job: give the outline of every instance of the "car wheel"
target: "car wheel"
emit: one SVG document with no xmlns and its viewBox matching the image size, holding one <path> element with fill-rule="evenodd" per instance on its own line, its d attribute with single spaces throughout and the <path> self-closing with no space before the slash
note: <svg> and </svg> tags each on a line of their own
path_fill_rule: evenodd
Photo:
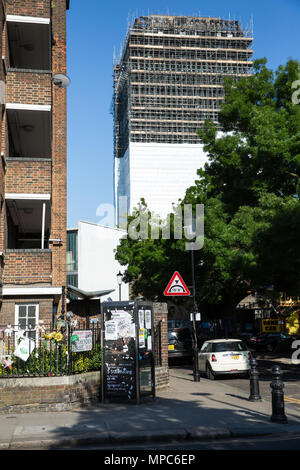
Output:
<svg viewBox="0 0 300 470">
<path fill-rule="evenodd" d="M 214 380 L 215 378 L 215 377 L 212 370 L 210 365 L 208 364 L 207 363 L 206 370 L 206 378 L 210 380 Z"/>
</svg>

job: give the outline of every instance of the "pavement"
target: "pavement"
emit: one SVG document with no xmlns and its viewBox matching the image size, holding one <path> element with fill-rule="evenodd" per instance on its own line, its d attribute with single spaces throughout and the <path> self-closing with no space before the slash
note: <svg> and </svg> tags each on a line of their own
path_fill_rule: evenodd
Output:
<svg viewBox="0 0 300 470">
<path fill-rule="evenodd" d="M 75 449 L 81 446 L 93 445 L 104 448 L 113 446 L 117 451 L 118 445 L 122 446 L 146 443 L 152 443 L 155 449 L 155 443 L 181 441 L 184 448 L 184 441 L 198 440 L 242 438 L 246 437 L 279 435 L 283 433 L 300 434 L 300 403 L 288 403 L 284 410 L 288 420 L 286 424 L 272 423 L 270 419 L 272 411 L 271 398 L 256 402 L 249 401 L 249 393 L 236 387 L 223 383 L 221 379 L 210 381 L 201 377 L 200 382 L 194 382 L 192 372 L 187 368 L 170 368 L 170 388 L 158 391 L 156 399 L 148 398 L 138 405 L 131 403 L 116 403 L 98 404 L 88 408 L 69 411 L 45 412 L 36 412 L 20 414 L 0 414 L 0 450 L 36 450 Z"/>
</svg>

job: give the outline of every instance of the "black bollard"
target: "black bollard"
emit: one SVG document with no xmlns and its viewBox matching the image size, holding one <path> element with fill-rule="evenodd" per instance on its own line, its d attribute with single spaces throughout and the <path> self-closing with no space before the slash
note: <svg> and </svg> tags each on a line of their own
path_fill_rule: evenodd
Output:
<svg viewBox="0 0 300 470">
<path fill-rule="evenodd" d="M 280 366 L 274 366 L 272 369 L 272 375 L 273 377 L 270 386 L 272 390 L 272 412 L 271 421 L 278 423 L 287 423 L 287 418 L 284 411 L 284 394 L 283 390 L 284 388 L 284 384 L 281 378 L 281 371 Z"/>
<path fill-rule="evenodd" d="M 250 373 L 250 392 L 249 401 L 261 401 L 261 397 L 259 391 L 259 375 L 257 367 L 257 363 L 254 357 L 252 357 L 250 361 L 250 368 L 251 366 Z"/>
<path fill-rule="evenodd" d="M 199 383 L 200 379 L 199 365 L 198 360 L 199 360 L 198 355 L 198 351 L 195 347 L 194 350 L 194 354 L 193 369 L 194 381 Z"/>
</svg>

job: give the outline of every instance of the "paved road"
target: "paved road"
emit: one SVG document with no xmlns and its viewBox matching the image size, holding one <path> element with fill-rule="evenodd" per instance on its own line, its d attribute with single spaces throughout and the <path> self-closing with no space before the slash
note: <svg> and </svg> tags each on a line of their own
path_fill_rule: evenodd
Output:
<svg viewBox="0 0 300 470">
<path fill-rule="evenodd" d="M 274 365 L 279 365 L 282 372 L 282 379 L 284 383 L 284 391 L 286 403 L 292 403 L 300 405 L 300 366 L 291 363 L 289 359 L 278 358 L 269 356 L 257 355 L 256 357 L 258 365 L 259 377 L 260 395 L 265 399 L 271 398 L 271 393 L 270 384 L 272 380 L 272 375 L 271 370 Z M 221 380 L 226 384 L 235 386 L 244 390 L 249 390 L 249 380 L 230 378 L 226 378 Z"/>
<path fill-rule="evenodd" d="M 256 354 L 256 358 L 259 372 L 259 385 L 261 397 L 265 400 L 271 400 L 271 391 L 270 384 L 272 380 L 272 375 L 271 370 L 274 365 L 279 365 L 281 368 L 284 385 L 285 406 L 300 406 L 300 365 L 292 364 L 289 358 L 284 358 L 273 355 L 274 356 L 269 356 L 261 354 Z M 223 376 L 216 379 L 218 383 L 228 385 L 250 393 L 249 379 L 244 378 Z M 179 373 L 184 375 L 188 378 L 192 378 L 192 374 L 191 365 L 187 364 L 177 364 L 170 367 L 171 374 Z M 201 377 L 201 380 L 206 380 L 205 378 Z"/>
</svg>

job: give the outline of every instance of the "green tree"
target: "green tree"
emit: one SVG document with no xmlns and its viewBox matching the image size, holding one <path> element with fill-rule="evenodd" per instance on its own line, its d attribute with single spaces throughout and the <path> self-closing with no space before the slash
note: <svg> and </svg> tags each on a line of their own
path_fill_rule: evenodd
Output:
<svg viewBox="0 0 300 470">
<path fill-rule="evenodd" d="M 291 60 L 284 66 L 279 67 L 275 74 L 266 67 L 266 60 L 255 61 L 253 76 L 237 81 L 227 80 L 225 84 L 226 97 L 222 107 L 219 120 L 225 133 L 219 134 L 215 125 L 208 120 L 199 134 L 209 158 L 208 164 L 198 171 L 198 178 L 193 186 L 188 189 L 181 204 L 205 204 L 205 236 L 203 249 L 195 252 L 196 279 L 198 303 L 205 297 L 205 304 L 214 305 L 220 314 L 233 315 L 236 305 L 250 289 L 255 289 L 272 284 L 277 290 L 284 289 L 299 293 L 300 286 L 297 277 L 300 262 L 298 245 L 299 231 L 299 201 L 298 196 L 300 168 L 300 107 L 292 103 L 292 83 L 299 78 L 299 62 Z M 185 239 L 174 240 L 172 229 L 170 240 L 150 239 L 149 226 L 137 241 L 129 238 L 122 241 L 116 253 L 116 257 L 122 265 L 127 265 L 125 280 L 132 282 L 133 292 L 152 299 L 162 297 L 162 291 L 174 270 L 178 270 L 190 280 L 190 256 L 185 249 Z M 149 212 L 145 204 L 141 204 L 129 222 L 135 217 Z"/>
<path fill-rule="evenodd" d="M 261 60 L 254 63 L 255 74 L 251 77 L 241 79 L 237 83 L 230 79 L 225 82 L 226 97 L 221 109 L 219 120 L 225 134 L 219 137 L 216 126 L 210 121 L 206 121 L 204 128 L 198 132 L 209 156 L 209 161 L 203 169 L 199 170 L 199 179 L 196 183 L 196 188 L 205 191 L 209 197 L 220 197 L 227 206 L 227 210 L 233 214 L 242 205 L 256 205 L 259 199 L 263 194 L 272 193 L 283 196 L 293 195 L 297 190 L 298 176 L 300 172 L 300 107 L 293 104 L 292 99 L 292 83 L 300 77 L 299 62 L 290 60 L 285 67 L 281 66 L 275 74 L 266 67 L 266 60 Z"/>
<path fill-rule="evenodd" d="M 188 266 L 189 258 L 184 249 L 184 240 L 174 240 L 174 228 L 171 216 L 170 231 L 170 239 L 162 238 L 162 230 L 166 221 L 161 221 L 157 218 L 152 218 L 145 202 L 142 200 L 132 215 L 128 217 L 128 228 L 137 220 L 135 227 L 139 238 L 133 237 L 129 230 L 128 237 L 122 239 L 116 251 L 116 258 L 120 264 L 126 266 L 124 277 L 124 282 L 130 282 L 132 286 L 132 291 L 134 296 L 143 296 L 150 300 L 163 300 L 163 292 L 173 273 L 180 265 L 183 271 L 182 275 L 188 274 L 186 278 L 190 278 L 190 272 L 188 273 Z M 157 239 L 153 238 L 151 232 L 151 226 L 156 226 L 160 223 L 161 225 L 158 230 Z M 138 222 L 145 219 L 150 222 L 145 224 Z"/>
<path fill-rule="evenodd" d="M 253 237 L 252 245 L 256 255 L 256 279 L 261 283 L 272 285 L 275 292 L 283 292 L 291 296 L 298 296 L 300 292 L 300 248 L 299 244 L 300 226 L 300 207 L 299 200 L 294 197 L 281 198 L 272 194 L 263 198 L 259 207 L 252 210 L 255 222 L 259 221 Z"/>
<path fill-rule="evenodd" d="M 299 262 L 297 240 L 299 233 L 297 214 L 299 206 L 300 124 L 300 108 L 292 103 L 292 83 L 299 78 L 299 62 L 290 60 L 285 67 L 281 66 L 275 74 L 266 68 L 266 59 L 254 63 L 255 73 L 252 77 L 237 81 L 227 80 L 225 84 L 226 96 L 219 119 L 225 133 L 218 134 L 216 126 L 210 121 L 206 122 L 204 128 L 199 133 L 209 157 L 209 161 L 204 168 L 198 171 L 199 178 L 192 187 L 187 190 L 183 203 L 205 203 L 205 242 L 202 255 L 208 258 L 206 273 L 201 274 L 209 280 L 205 287 L 207 291 L 212 284 L 216 292 L 220 292 L 219 298 L 225 309 L 231 309 L 236 300 L 247 287 L 256 289 L 263 285 L 276 284 L 276 288 L 300 292 L 296 273 Z M 209 214 L 212 199 L 222 203 L 221 210 Z M 293 211 L 293 230 L 288 234 L 287 224 L 290 211 Z M 273 257 L 273 250 L 278 252 Z"/>
</svg>

